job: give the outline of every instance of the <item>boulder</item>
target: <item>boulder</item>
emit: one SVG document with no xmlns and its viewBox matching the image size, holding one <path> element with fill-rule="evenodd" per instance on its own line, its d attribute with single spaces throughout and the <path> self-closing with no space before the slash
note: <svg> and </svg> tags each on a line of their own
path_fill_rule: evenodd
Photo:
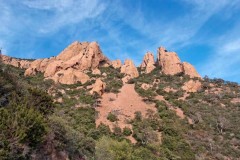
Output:
<svg viewBox="0 0 240 160">
<path fill-rule="evenodd" d="M 39 73 L 40 67 L 40 65 L 43 60 L 44 59 L 38 59 L 34 61 L 33 61 L 30 66 L 25 72 L 24 75 L 26 76 L 30 76 L 35 75 L 38 71 Z"/>
<path fill-rule="evenodd" d="M 31 62 L 26 60 L 22 60 L 21 62 L 20 60 L 20 68 L 26 69 L 30 67 L 31 63 Z"/>
<path fill-rule="evenodd" d="M 53 61 L 52 63 L 48 64 L 45 70 L 44 77 L 47 77 L 45 78 L 49 77 L 54 76 L 56 72 L 60 71 L 62 69 L 62 65 L 63 61 L 59 60 L 55 60 L 57 61 Z"/>
<path fill-rule="evenodd" d="M 26 69 L 24 75 L 27 76 L 32 76 L 37 74 L 37 73 L 36 69 L 29 67 L 31 68 Z"/>
<path fill-rule="evenodd" d="M 200 81 L 199 80 L 193 81 L 195 80 L 189 80 L 187 83 L 186 81 L 182 87 L 182 89 L 186 91 L 187 92 L 196 92 L 201 89 L 202 85 Z"/>
<path fill-rule="evenodd" d="M 122 65 L 121 60 L 117 59 L 119 60 L 113 60 L 111 63 L 112 66 L 116 69 L 116 68 L 120 68 Z"/>
<path fill-rule="evenodd" d="M 100 70 L 96 68 L 97 69 L 92 70 L 92 74 L 95 75 L 101 75 L 101 71 Z"/>
<path fill-rule="evenodd" d="M 100 80 L 102 79 L 97 79 L 96 81 L 92 86 L 92 91 L 91 89 L 90 94 L 92 94 L 96 93 L 100 95 L 102 95 L 103 94 L 106 87 L 106 84 L 105 83 Z"/>
<path fill-rule="evenodd" d="M 135 78 L 139 76 L 138 70 L 137 69 L 134 64 L 132 60 L 126 59 L 128 60 L 125 60 L 124 64 L 121 68 L 121 73 L 123 73 L 130 78 Z"/>
<path fill-rule="evenodd" d="M 178 56 L 175 52 L 168 52 L 164 47 L 160 47 L 159 49 L 158 47 L 158 54 L 157 61 L 158 65 L 162 68 L 162 73 L 169 75 L 174 75 L 179 73 L 183 73 L 183 70 L 181 62 Z"/>
<path fill-rule="evenodd" d="M 196 77 L 201 78 L 201 77 L 196 70 L 192 65 L 186 62 L 184 62 L 182 63 L 183 69 L 183 71 L 185 74 L 190 76 L 190 78 L 192 78 Z"/>
<path fill-rule="evenodd" d="M 152 85 L 145 83 L 144 82 L 141 86 L 142 89 L 147 90 L 152 87 Z"/>
<path fill-rule="evenodd" d="M 58 82 L 64 84 L 75 84 L 79 82 L 81 82 L 83 84 L 85 83 L 90 79 L 88 75 L 80 71 L 76 70 L 72 68 L 70 68 L 66 70 L 61 70 L 57 72 L 52 76 L 47 78 L 48 79 L 52 79 L 53 81 Z"/>
<path fill-rule="evenodd" d="M 105 73 L 105 72 L 101 75 L 105 77 L 108 75 Z"/>
<path fill-rule="evenodd" d="M 147 52 L 144 57 L 143 61 L 140 66 L 142 68 L 140 69 L 145 69 L 144 73 L 145 71 L 145 73 L 149 73 L 156 68 L 155 65 L 154 56 L 151 52 Z"/>
<path fill-rule="evenodd" d="M 49 64 L 52 64 L 50 63 L 54 61 L 53 60 L 46 58 L 47 59 L 43 59 L 40 63 L 38 68 L 36 69 L 40 72 L 44 72 Z"/>
</svg>

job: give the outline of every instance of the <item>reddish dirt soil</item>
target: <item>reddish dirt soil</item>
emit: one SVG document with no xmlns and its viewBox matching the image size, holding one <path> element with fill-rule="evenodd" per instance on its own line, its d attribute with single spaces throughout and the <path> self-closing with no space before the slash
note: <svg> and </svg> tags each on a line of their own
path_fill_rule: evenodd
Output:
<svg viewBox="0 0 240 160">
<path fill-rule="evenodd" d="M 142 116 L 146 116 L 147 110 L 152 110 L 156 112 L 156 108 L 155 108 L 154 104 L 146 104 L 143 100 L 134 89 L 134 84 L 124 84 L 124 86 L 120 89 L 120 93 L 116 94 L 112 93 L 104 93 L 102 96 L 101 103 L 100 107 L 95 108 L 98 112 L 98 117 L 96 121 L 97 126 L 101 123 L 105 124 L 109 126 L 111 130 L 116 126 L 120 127 L 121 128 L 127 127 L 132 128 L 131 124 L 127 124 L 128 121 L 134 118 L 135 114 L 134 113 L 139 110 L 142 114 Z M 110 112 L 115 113 L 117 116 L 119 120 L 116 122 L 110 122 L 107 118 L 107 117 Z M 132 137 L 128 138 L 133 142 L 135 142 L 135 141 Z"/>
<path fill-rule="evenodd" d="M 231 101 L 231 102 L 237 104 L 235 103 L 240 103 L 240 98 L 233 98 Z"/>
</svg>

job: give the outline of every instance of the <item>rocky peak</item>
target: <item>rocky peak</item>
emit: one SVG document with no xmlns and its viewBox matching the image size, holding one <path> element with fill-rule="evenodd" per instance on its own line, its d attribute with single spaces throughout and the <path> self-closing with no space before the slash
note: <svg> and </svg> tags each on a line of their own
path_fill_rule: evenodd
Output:
<svg viewBox="0 0 240 160">
<path fill-rule="evenodd" d="M 33 75 L 37 73 L 38 72 L 42 72 L 44 73 L 44 77 L 48 79 L 53 79 L 54 81 L 66 84 L 71 84 L 79 82 L 85 83 L 89 78 L 85 73 L 82 73 L 86 70 L 96 70 L 97 68 L 106 64 L 110 64 L 110 61 L 103 54 L 97 42 L 85 42 L 81 43 L 76 41 L 76 42 L 72 43 L 57 56 L 49 59 L 39 59 L 33 62 L 30 67 L 26 70 L 25 75 Z M 81 80 L 81 76 L 82 78 L 84 80 Z"/>
<path fill-rule="evenodd" d="M 81 70 L 92 69 L 94 69 L 100 66 L 100 65 L 104 65 L 105 63 L 109 63 L 110 65 L 110 62 L 103 54 L 99 46 L 96 42 L 90 42 L 92 43 L 86 42 L 81 43 L 79 42 L 75 42 L 69 46 L 63 51 L 60 54 L 60 55 L 56 57 L 57 60 L 61 60 L 64 61 L 64 68 L 68 68 L 74 66 L 74 68 Z"/>
<path fill-rule="evenodd" d="M 183 72 L 182 65 L 180 60 L 178 56 L 175 52 L 168 52 L 164 47 L 160 47 L 158 50 L 157 57 L 157 61 L 158 65 L 162 68 L 162 71 L 164 74 L 173 75 Z"/>
<path fill-rule="evenodd" d="M 120 68 L 122 65 L 121 60 L 117 59 L 118 60 L 113 60 L 111 63 L 112 66 L 116 69 L 116 68 Z"/>
<path fill-rule="evenodd" d="M 124 73 L 126 75 L 124 79 L 127 80 L 131 78 L 134 78 L 139 76 L 138 70 L 137 69 L 132 60 L 126 59 L 128 60 L 125 60 L 124 64 L 121 68 L 121 73 Z"/>
<path fill-rule="evenodd" d="M 154 57 L 153 53 L 149 52 L 147 52 L 144 57 L 143 61 L 140 66 L 142 68 L 140 69 L 145 69 L 145 73 L 150 73 L 154 68 L 155 70 L 155 64 Z"/>
<path fill-rule="evenodd" d="M 190 76 L 190 78 L 192 78 L 196 77 L 201 78 L 201 77 L 196 70 L 192 65 L 186 62 L 181 63 L 180 59 L 177 54 L 178 53 L 173 52 L 169 52 L 163 47 L 159 47 L 161 48 L 158 48 L 157 60 L 157 64 L 162 68 L 162 73 L 170 75 L 174 75 L 179 73 L 183 73 Z"/>
<path fill-rule="evenodd" d="M 66 61 L 77 55 L 81 52 L 83 52 L 83 50 L 87 50 L 86 49 L 89 44 L 90 43 L 86 42 L 81 43 L 77 41 L 75 41 L 62 51 L 56 58 L 58 60 Z"/>
</svg>

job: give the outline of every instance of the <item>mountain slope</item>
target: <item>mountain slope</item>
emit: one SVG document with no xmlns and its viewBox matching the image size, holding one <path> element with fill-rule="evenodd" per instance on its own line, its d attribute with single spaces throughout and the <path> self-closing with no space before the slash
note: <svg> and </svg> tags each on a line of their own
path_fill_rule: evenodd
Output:
<svg viewBox="0 0 240 160">
<path fill-rule="evenodd" d="M 75 42 L 65 49 L 60 55 L 47 59 L 33 60 L 35 61 L 17 59 L 1 55 L 1 68 L 0 82 L 1 94 L 0 102 L 1 126 L 0 137 L 1 141 L 0 148 L 0 159 L 95 159 L 99 160 L 112 159 L 154 159 L 200 159 L 238 159 L 240 155 L 240 128 L 239 124 L 240 104 L 240 87 L 237 83 L 229 82 L 219 79 L 201 78 L 193 66 L 186 62 L 181 62 L 179 58 L 175 52 L 169 52 L 161 46 L 157 52 L 157 61 L 151 52 L 146 54 L 140 67 L 136 67 L 130 59 L 123 64 L 118 60 L 112 62 L 105 57 L 97 43 L 93 42 Z M 8 133 L 14 133 L 9 138 Z"/>
</svg>

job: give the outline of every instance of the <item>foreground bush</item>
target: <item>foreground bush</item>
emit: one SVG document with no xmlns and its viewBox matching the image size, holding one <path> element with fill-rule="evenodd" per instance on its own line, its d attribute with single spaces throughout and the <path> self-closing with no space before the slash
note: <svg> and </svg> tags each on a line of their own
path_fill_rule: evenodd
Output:
<svg viewBox="0 0 240 160">
<path fill-rule="evenodd" d="M 24 104 L 20 105 L 12 105 L 7 108 L 0 108 L 0 142 L 1 140 L 0 147 L 0 159 L 16 159 L 25 158 L 29 156 L 29 147 L 34 148 L 39 145 L 42 141 L 47 132 L 47 127 L 43 115 L 39 112 L 33 108 L 29 108 Z"/>
</svg>

